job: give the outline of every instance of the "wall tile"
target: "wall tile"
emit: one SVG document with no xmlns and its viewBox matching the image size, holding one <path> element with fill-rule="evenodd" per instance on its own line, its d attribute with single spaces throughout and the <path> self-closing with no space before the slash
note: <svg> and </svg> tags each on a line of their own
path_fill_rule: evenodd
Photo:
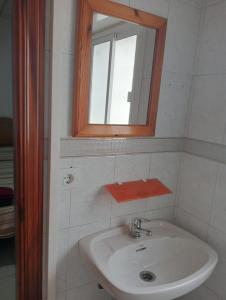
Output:
<svg viewBox="0 0 226 300">
<path fill-rule="evenodd" d="M 73 164 L 73 159 L 71 158 L 62 158 L 60 161 L 60 168 L 63 169 L 67 169 L 72 168 Z"/>
<path fill-rule="evenodd" d="M 50 15 L 46 15 L 45 18 L 45 51 L 50 51 L 52 47 L 51 40 L 51 17 Z M 47 7 L 47 2 L 51 2 L 50 1 L 47 1 L 46 4 Z"/>
<path fill-rule="evenodd" d="M 195 7 L 202 8 L 206 6 L 206 0 L 181 0 L 183 1 L 190 5 L 194 5 Z"/>
<path fill-rule="evenodd" d="M 226 145 L 226 129 L 225 127 L 224 135 L 223 144 Z"/>
<path fill-rule="evenodd" d="M 104 189 L 100 189 L 102 190 L 95 195 L 94 194 L 92 200 L 87 201 L 80 199 L 80 201 L 71 201 L 70 220 L 70 224 L 71 226 L 75 226 L 85 224 L 96 222 L 100 220 L 104 220 L 105 222 L 109 221 L 110 217 L 111 209 L 111 199 L 108 194 Z"/>
<path fill-rule="evenodd" d="M 66 300 L 66 292 L 65 291 L 63 292 L 57 292 L 56 299 L 57 300 Z"/>
<path fill-rule="evenodd" d="M 175 223 L 179 226 L 188 231 L 189 231 L 190 225 L 190 217 L 191 215 L 187 213 L 187 212 L 182 209 L 178 207 L 176 207 L 175 212 Z"/>
<path fill-rule="evenodd" d="M 72 157 L 106 156 L 113 155 L 129 155 L 140 153 L 140 154 L 145 153 L 168 152 L 178 152 L 183 150 L 184 144 L 184 140 L 176 138 L 160 138 L 149 138 L 118 138 L 112 139 L 104 138 L 106 139 L 93 138 L 89 139 L 81 138 L 65 138 L 61 139 L 61 158 Z"/>
<path fill-rule="evenodd" d="M 156 0 L 130 0 L 130 6 L 141 10 L 155 14 L 167 18 L 169 11 L 169 6 L 170 0 L 160 0 L 162 1 Z"/>
<path fill-rule="evenodd" d="M 48 240 L 47 235 L 43 234 L 43 238 L 42 242 L 43 242 L 42 248 L 43 252 L 42 265 L 42 298 L 47 298 L 47 284 L 48 264 Z"/>
<path fill-rule="evenodd" d="M 114 157 L 83 157 L 79 158 L 73 158 L 73 167 L 77 169 L 79 175 L 75 179 L 75 183 L 74 187 L 71 192 L 72 193 L 71 197 L 72 203 L 73 206 L 73 202 L 77 202 L 92 201 L 96 199 L 104 193 L 102 188 L 106 184 L 114 182 Z"/>
<path fill-rule="evenodd" d="M 203 222 L 199 219 L 187 213 L 181 209 L 179 208 L 176 209 L 175 219 L 175 223 L 191 233 L 203 240 L 206 240 L 208 231 L 208 227 L 209 227 L 208 223 L 204 222 Z"/>
<path fill-rule="evenodd" d="M 127 215 L 119 216 L 114 217 L 113 215 L 111 218 L 111 227 L 115 227 L 127 224 L 131 224 L 132 220 L 137 217 L 141 217 L 140 218 L 144 217 L 145 213 L 144 212 L 138 213 L 138 212 L 136 213 Z"/>
<path fill-rule="evenodd" d="M 225 114 L 226 99 L 225 96 L 225 69 L 226 71 L 225 56 L 226 42 L 224 29 L 225 25 L 226 7 L 226 1 L 216 0 L 206 0 L 207 9 L 203 10 L 200 32 L 198 51 L 196 62 L 195 74 L 206 75 L 204 76 L 194 76 L 194 99 L 190 121 L 189 136 L 198 139 L 219 143 L 226 143 L 225 124 L 226 123 Z M 222 229 L 224 225 L 224 216 L 223 214 L 224 206 L 222 198 L 222 185 L 218 184 L 218 188 L 217 197 L 215 194 L 211 217 L 211 221 L 218 229 Z"/>
<path fill-rule="evenodd" d="M 93 274 L 83 262 L 79 252 L 78 244 L 77 244 L 72 247 L 71 248 L 69 254 L 68 252 L 67 271 L 67 276 L 66 274 L 67 282 L 67 290 L 77 287 L 79 287 L 86 284 L 94 281 L 94 276 Z"/>
<path fill-rule="evenodd" d="M 187 107 L 190 96 L 191 79 L 191 75 L 183 75 L 183 74 L 164 72 L 162 79 L 160 95 L 158 111 L 157 119 L 156 132 L 156 136 L 161 137 L 169 137 L 167 136 L 176 137 L 183 137 L 185 132 L 185 126 Z"/>
<path fill-rule="evenodd" d="M 171 222 L 174 220 L 174 208 L 172 207 L 168 207 L 164 208 L 155 210 L 148 211 L 145 213 L 145 217 L 151 220 L 158 220 L 156 219 L 165 220 Z"/>
<path fill-rule="evenodd" d="M 147 198 L 147 209 L 148 211 L 153 210 L 159 209 L 161 208 L 175 206 L 175 195 L 173 194 L 168 194 L 170 195 L 166 195 L 160 196 Z"/>
<path fill-rule="evenodd" d="M 150 156 L 149 154 L 137 154 L 139 155 L 134 155 L 116 156 L 115 167 L 115 180 L 113 181 L 122 181 L 120 182 L 126 181 L 143 179 L 147 178 L 149 174 Z"/>
<path fill-rule="evenodd" d="M 58 97 L 60 97 L 61 109 L 61 115 L 63 116 L 67 116 L 67 118 L 61 118 L 61 136 L 65 136 L 71 135 L 72 114 L 71 110 L 72 110 L 73 84 L 73 69 L 74 59 L 72 55 L 66 54 L 60 54 L 59 57 L 60 70 L 59 71 L 60 82 L 63 82 L 63 84 L 59 86 L 59 92 Z"/>
<path fill-rule="evenodd" d="M 213 202 L 213 205 L 211 217 L 211 224 L 215 227 L 222 231 L 226 234 L 226 184 L 225 186 L 226 180 L 226 165 L 221 164 L 223 165 L 220 165 L 218 174 L 215 194 Z"/>
<path fill-rule="evenodd" d="M 216 294 L 219 298 L 223 300 L 226 299 L 226 284 L 225 286 L 226 278 L 226 261 L 219 260 L 218 264 L 215 269 L 212 275 L 208 280 L 205 285 Z"/>
<path fill-rule="evenodd" d="M 48 164 L 48 160 L 44 160 L 43 180 L 43 235 L 44 235 L 47 233 L 48 227 L 49 207 L 48 199 L 49 193 L 49 179 Z"/>
<path fill-rule="evenodd" d="M 96 222 L 100 220 L 105 220 L 106 222 L 110 220 L 111 206 L 111 201 L 112 199 L 108 193 L 103 186 L 108 183 L 112 183 L 114 176 L 114 157 L 104 157 L 94 158 L 88 157 L 86 158 L 74 158 L 73 164 L 78 171 L 79 176 L 76 177 L 73 189 L 71 191 L 71 200 L 70 221 L 70 225 L 73 226 L 91 223 Z"/>
<path fill-rule="evenodd" d="M 187 74 L 193 74 L 193 66 L 196 48 L 196 44 L 198 36 L 198 32 L 200 19 L 200 10 L 182 1 L 178 0 L 171 0 L 170 5 L 168 21 L 168 25 L 166 43 L 164 65 L 164 70 L 170 72 L 177 72 Z"/>
<path fill-rule="evenodd" d="M 212 161 L 197 157 L 188 155 L 184 155 L 184 159 L 181 166 L 181 172 L 179 178 L 180 185 L 179 188 L 179 195 L 178 193 L 179 200 L 178 205 L 187 212 L 204 222 L 209 222 L 214 191 L 216 182 L 217 168 L 218 164 Z"/>
<path fill-rule="evenodd" d="M 203 285 L 201 287 L 193 291 L 193 292 L 186 295 L 182 297 L 178 298 L 178 300 L 219 300 L 219 298 L 210 290 Z"/>
<path fill-rule="evenodd" d="M 75 246 L 80 239 L 86 236 L 97 232 L 103 230 L 107 229 L 109 226 L 109 224 L 101 220 L 100 221 L 95 223 L 89 224 L 84 225 L 80 226 L 73 227 L 69 229 L 69 247 L 71 248 Z"/>
<path fill-rule="evenodd" d="M 208 232 L 208 243 L 214 247 L 218 253 L 218 254 L 221 259 L 222 260 L 226 261 L 226 234 L 222 232 L 211 226 L 210 225 Z"/>
<path fill-rule="evenodd" d="M 69 239 L 69 233 L 67 229 L 64 229 L 57 232 L 57 239 L 56 244 L 57 242 L 56 253 L 57 260 L 56 273 L 56 288 L 57 292 L 61 292 L 66 290 L 66 273 L 67 259 L 67 255 L 69 248 L 69 243 L 68 245 Z"/>
<path fill-rule="evenodd" d="M 208 6 L 218 4 L 225 1 L 226 0 L 205 0 L 206 2 L 206 6 Z"/>
<path fill-rule="evenodd" d="M 158 197 L 151 197 L 147 199 L 147 210 L 157 209 L 160 208 L 167 207 L 175 205 L 175 199 L 177 187 L 177 183 L 179 167 L 180 159 L 180 153 L 156 153 L 151 155 L 151 165 L 149 178 L 156 178 L 163 182 L 168 188 L 170 188 L 173 193 L 171 194 Z"/>
<path fill-rule="evenodd" d="M 199 76 L 195 78 L 193 90 L 193 100 L 191 114 L 190 118 L 189 133 L 189 137 L 217 143 L 222 143 L 223 139 L 226 121 L 226 88 L 225 84 L 226 80 L 226 75 L 214 75 L 212 76 Z"/>
<path fill-rule="evenodd" d="M 177 183 L 177 179 L 180 162 L 180 157 L 181 159 L 180 153 L 153 153 L 155 154 L 151 154 L 151 159 L 150 178 L 157 178 L 163 181 L 163 183 L 169 187 L 174 193 L 176 193 Z"/>
<path fill-rule="evenodd" d="M 199 47 L 197 67 L 196 74 L 219 74 L 226 73 L 226 62 L 225 58 L 226 40 L 225 24 L 226 14 L 226 1 L 222 1 L 217 5 L 209 6 L 206 11 L 203 22 L 202 31 L 199 40 Z"/>
<path fill-rule="evenodd" d="M 69 220 L 71 205 L 71 198 L 70 191 L 65 190 L 63 191 L 59 191 L 58 199 L 57 214 L 58 214 L 57 219 L 58 228 L 60 228 L 60 229 L 69 227 Z"/>
<path fill-rule="evenodd" d="M 111 215 L 115 217 L 118 216 L 122 216 L 130 214 L 141 213 L 146 211 L 146 204 L 147 204 L 146 200 L 138 200 L 121 203 L 116 202 L 116 200 L 112 199 L 112 202 Z"/>
<path fill-rule="evenodd" d="M 225 178 L 225 168 L 224 164 L 220 164 L 203 158 L 186 155 L 182 163 L 181 168 L 181 177 L 179 182 L 180 190 L 178 202 L 179 208 L 176 209 L 176 223 L 197 236 L 205 240 L 216 250 L 219 255 L 219 262 L 212 275 L 205 284 L 206 285 L 179 299 L 182 300 L 198 300 L 203 299 L 220 300 L 226 299 L 226 290 L 225 286 L 226 278 L 226 236 L 224 222 L 224 198 L 225 193 L 224 188 Z M 210 220 L 214 225 L 215 227 L 209 225 Z M 211 212 L 211 219 L 207 217 Z M 197 194 L 198 198 L 193 195 Z"/>
<path fill-rule="evenodd" d="M 75 38 L 76 12 L 76 2 L 78 1 L 68 0 L 60 1 L 62 0 L 56 0 L 54 3 L 56 15 L 54 17 L 55 22 L 54 26 L 55 26 L 54 30 L 58 33 L 55 37 L 57 39 L 55 42 L 58 46 L 56 50 L 62 53 L 67 53 L 71 54 L 74 53 Z"/>
<path fill-rule="evenodd" d="M 226 164 L 226 154 L 225 156 L 226 150 L 226 146 L 222 144 L 211 143 L 209 142 L 193 139 L 184 139 L 184 145 L 183 152 L 188 153 L 196 156 L 200 156 L 204 158 L 218 162 L 222 164 Z"/>
<path fill-rule="evenodd" d="M 69 231 L 69 244 L 67 254 L 67 263 L 66 267 L 67 289 L 72 289 L 70 288 L 78 287 L 93 281 L 93 276 L 92 274 L 85 265 L 80 255 L 78 245 L 78 241 L 85 236 L 105 229 L 110 225 L 101 220 L 100 222 L 71 228 Z"/>
<path fill-rule="evenodd" d="M 60 119 L 57 115 L 58 124 L 56 124 L 57 128 L 53 128 L 60 131 L 60 136 L 64 136 L 71 135 L 71 116 L 72 98 L 73 90 L 72 86 L 73 74 L 73 67 L 74 59 L 72 55 L 58 52 L 54 53 L 54 59 L 53 63 L 56 62 L 52 68 L 54 68 L 53 80 L 54 80 L 52 91 L 54 91 L 53 95 L 54 99 L 54 103 L 56 103 L 60 107 L 59 111 L 61 115 Z M 52 107 L 54 105 L 52 102 Z"/>
<path fill-rule="evenodd" d="M 73 289 L 68 291 L 67 294 L 67 300 L 73 300 L 77 299 L 82 300 L 114 300 L 105 292 L 107 291 L 98 289 L 97 284 L 98 283 L 91 283 L 93 284 L 88 284 L 79 288 Z"/>
</svg>

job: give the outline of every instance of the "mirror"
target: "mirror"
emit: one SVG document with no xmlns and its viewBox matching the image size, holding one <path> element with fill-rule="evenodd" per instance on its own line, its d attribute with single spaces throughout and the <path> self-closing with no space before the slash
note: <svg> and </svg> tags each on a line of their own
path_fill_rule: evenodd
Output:
<svg viewBox="0 0 226 300">
<path fill-rule="evenodd" d="M 155 29 L 150 28 L 98 13 L 94 13 L 93 17 L 92 36 L 92 61 L 90 91 L 89 114 L 89 124 L 119 124 L 123 125 L 134 124 L 132 125 L 140 124 L 145 125 L 147 121 L 147 117 L 150 91 L 153 59 L 156 33 Z"/>
<path fill-rule="evenodd" d="M 163 60 L 167 20 L 161 17 L 106 0 L 78 0 L 78 7 L 76 55 L 74 94 L 73 136 L 144 136 L 153 136 L 155 132 L 156 118 L 157 113 Z"/>
</svg>

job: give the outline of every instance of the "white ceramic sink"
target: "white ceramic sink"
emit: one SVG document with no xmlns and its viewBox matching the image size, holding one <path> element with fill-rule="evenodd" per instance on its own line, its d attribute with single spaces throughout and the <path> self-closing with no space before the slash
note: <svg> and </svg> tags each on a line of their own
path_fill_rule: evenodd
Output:
<svg viewBox="0 0 226 300">
<path fill-rule="evenodd" d="M 80 251 L 85 261 L 91 268 L 95 275 L 98 282 L 115 298 L 119 300 L 168 300 L 177 298 L 191 291 L 201 285 L 210 276 L 216 265 L 218 260 L 217 253 L 208 245 L 194 236 L 174 225 L 164 221 L 153 221 L 146 227 L 152 231 L 152 236 L 147 237 L 145 236 L 137 240 L 129 236 L 129 226 L 119 227 L 93 234 L 82 239 L 79 242 Z M 145 279 L 150 281 L 145 281 L 141 278 L 143 273 Z"/>
</svg>

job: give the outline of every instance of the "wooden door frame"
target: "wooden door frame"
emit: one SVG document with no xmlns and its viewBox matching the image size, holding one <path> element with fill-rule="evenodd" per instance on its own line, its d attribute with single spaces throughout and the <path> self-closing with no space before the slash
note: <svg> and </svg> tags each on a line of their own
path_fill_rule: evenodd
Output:
<svg viewBox="0 0 226 300">
<path fill-rule="evenodd" d="M 14 96 L 15 136 L 16 186 L 15 190 L 16 194 L 16 249 L 17 261 L 16 265 L 17 273 L 17 300 L 42 300 L 42 242 L 43 236 L 42 232 L 43 222 L 43 182 L 44 122 L 44 64 L 45 14 L 45 0 L 15 0 L 13 4 L 14 26 L 13 34 L 14 50 Z"/>
</svg>

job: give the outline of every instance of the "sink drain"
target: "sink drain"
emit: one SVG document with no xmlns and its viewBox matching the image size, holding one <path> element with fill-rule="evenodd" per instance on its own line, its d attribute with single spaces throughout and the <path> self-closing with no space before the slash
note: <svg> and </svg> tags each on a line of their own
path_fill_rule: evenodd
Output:
<svg viewBox="0 0 226 300">
<path fill-rule="evenodd" d="M 152 282 L 156 279 L 156 275 L 154 273 L 147 271 L 144 271 L 140 272 L 140 277 L 143 281 L 148 282 Z"/>
</svg>

